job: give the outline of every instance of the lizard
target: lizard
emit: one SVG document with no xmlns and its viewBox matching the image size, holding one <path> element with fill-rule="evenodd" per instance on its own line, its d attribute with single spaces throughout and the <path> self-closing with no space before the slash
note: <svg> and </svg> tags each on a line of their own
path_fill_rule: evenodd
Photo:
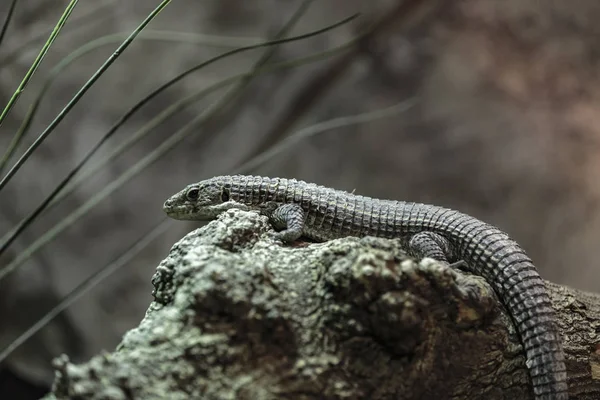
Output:
<svg viewBox="0 0 600 400">
<path fill-rule="evenodd" d="M 445 264 L 454 261 L 470 272 L 483 277 L 490 285 L 506 308 L 515 325 L 526 355 L 526 363 L 536 400 L 568 400 L 567 375 L 561 338 L 555 323 L 555 315 L 544 283 L 532 261 L 522 248 L 504 232 L 494 226 L 455 210 L 428 204 L 372 198 L 294 179 L 242 175 L 218 176 L 188 185 L 165 201 L 163 209 L 170 218 L 181 220 L 212 220 L 228 209 L 253 210 L 267 216 L 275 231 L 270 234 L 283 242 L 292 242 L 303 236 L 316 241 L 325 241 L 348 236 L 372 236 L 401 240 L 413 254 L 433 258 Z"/>
</svg>

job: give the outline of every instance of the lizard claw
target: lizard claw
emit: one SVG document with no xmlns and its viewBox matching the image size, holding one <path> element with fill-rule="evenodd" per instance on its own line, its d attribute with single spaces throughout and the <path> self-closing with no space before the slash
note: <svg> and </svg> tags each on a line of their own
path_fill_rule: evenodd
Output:
<svg viewBox="0 0 600 400">
<path fill-rule="evenodd" d="M 280 233 L 276 231 L 268 231 L 267 233 L 266 231 L 266 236 L 271 239 L 278 242 L 283 242 L 283 240 Z"/>
</svg>

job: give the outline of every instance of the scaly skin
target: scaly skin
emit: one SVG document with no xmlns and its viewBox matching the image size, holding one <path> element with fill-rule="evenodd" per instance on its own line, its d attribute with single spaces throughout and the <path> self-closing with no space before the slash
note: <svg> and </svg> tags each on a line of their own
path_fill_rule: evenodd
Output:
<svg viewBox="0 0 600 400">
<path fill-rule="evenodd" d="M 275 236 L 285 241 L 293 241 L 301 235 L 319 241 L 349 236 L 372 236 L 399 239 L 415 252 L 423 256 L 431 256 L 444 262 L 464 260 L 469 271 L 483 277 L 494 289 L 512 317 L 526 353 L 527 363 L 536 400 L 568 400 L 567 378 L 561 339 L 554 322 L 554 313 L 544 283 L 530 259 L 518 244 L 497 228 L 467 215 L 450 209 L 418 203 L 383 200 L 356 195 L 306 182 L 289 179 L 238 175 L 214 177 L 189 186 L 165 201 L 164 210 L 172 218 L 184 220 L 211 220 L 227 209 L 256 210 L 268 216 L 275 227 L 281 229 Z"/>
</svg>

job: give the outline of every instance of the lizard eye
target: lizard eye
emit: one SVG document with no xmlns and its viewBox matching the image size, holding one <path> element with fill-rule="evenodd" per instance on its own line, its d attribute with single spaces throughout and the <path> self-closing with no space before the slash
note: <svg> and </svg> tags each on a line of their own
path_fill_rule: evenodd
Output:
<svg viewBox="0 0 600 400">
<path fill-rule="evenodd" d="M 230 200 L 230 195 L 228 190 L 227 189 L 223 189 L 223 191 L 221 193 L 221 200 L 222 202 L 226 202 Z"/>
<path fill-rule="evenodd" d="M 198 199 L 199 195 L 199 189 L 197 188 L 190 188 L 186 193 L 186 198 L 191 201 L 194 201 Z"/>
</svg>

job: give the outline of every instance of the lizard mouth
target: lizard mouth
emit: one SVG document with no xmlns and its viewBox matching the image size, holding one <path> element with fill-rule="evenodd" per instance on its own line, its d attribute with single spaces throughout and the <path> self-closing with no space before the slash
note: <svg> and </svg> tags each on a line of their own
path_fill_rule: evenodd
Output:
<svg viewBox="0 0 600 400">
<path fill-rule="evenodd" d="M 218 205 L 186 204 L 174 204 L 173 201 L 168 200 L 164 203 L 163 208 L 164 212 L 171 218 L 181 220 L 194 220 L 205 221 L 214 219 L 224 211 L 231 207 L 226 203 Z"/>
<path fill-rule="evenodd" d="M 163 205 L 163 211 L 170 217 L 174 219 L 188 219 L 192 212 L 194 207 L 191 205 L 185 205 L 177 204 L 176 200 L 172 198 L 168 198 Z"/>
<path fill-rule="evenodd" d="M 190 202 L 183 202 L 177 197 L 173 197 L 166 200 L 163 207 L 164 212 L 171 218 L 179 220 L 195 220 L 206 221 L 214 219 L 224 212 L 230 209 L 249 210 L 252 208 L 248 206 L 234 201 L 228 201 L 223 203 L 217 204 L 205 202 L 198 202 L 194 203 Z"/>
<path fill-rule="evenodd" d="M 166 202 L 163 206 L 164 212 L 171 218 L 179 220 L 206 220 L 211 219 L 211 213 L 206 213 L 207 209 L 203 207 L 202 211 L 193 205 L 173 205 Z"/>
<path fill-rule="evenodd" d="M 163 206 L 163 210 L 170 218 L 177 219 L 181 219 L 185 217 L 185 209 L 184 209 L 180 207 L 176 207 L 168 205 L 166 202 Z"/>
</svg>

